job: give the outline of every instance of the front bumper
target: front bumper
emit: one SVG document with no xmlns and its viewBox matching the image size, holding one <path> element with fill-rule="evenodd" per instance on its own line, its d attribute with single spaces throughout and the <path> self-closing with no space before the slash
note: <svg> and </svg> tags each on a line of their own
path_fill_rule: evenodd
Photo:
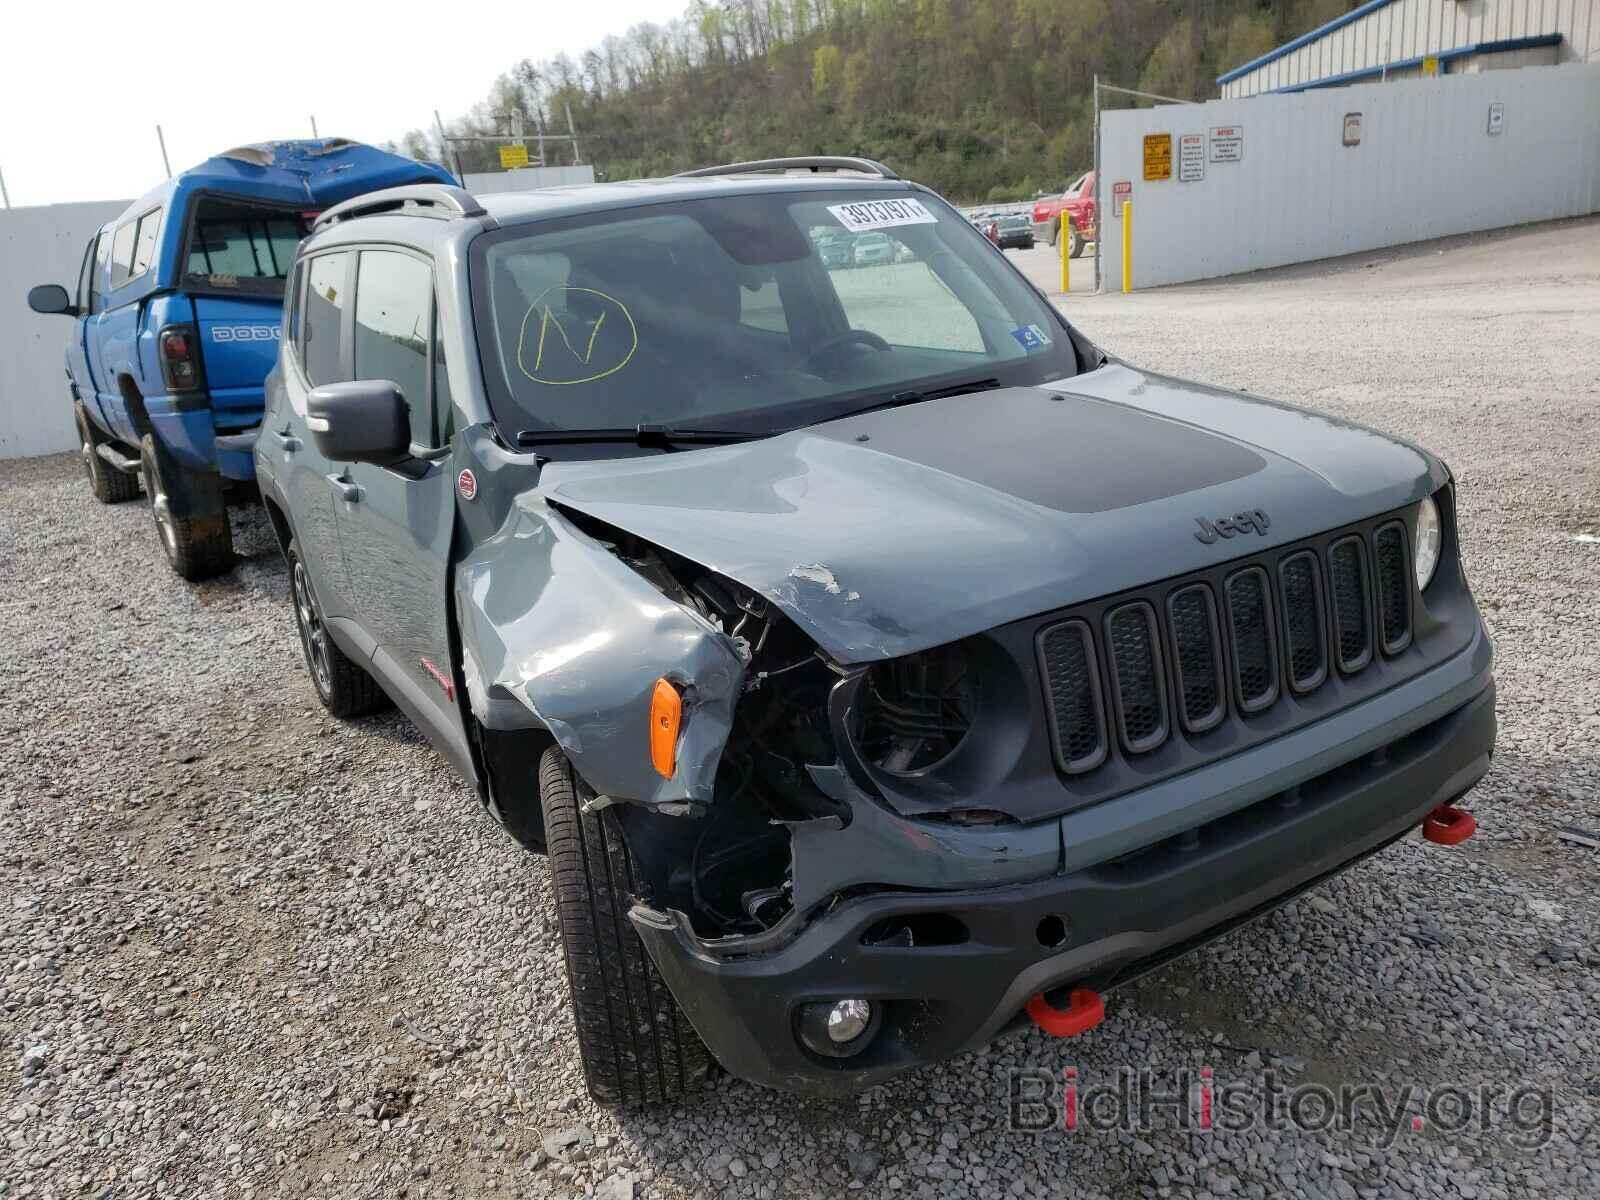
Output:
<svg viewBox="0 0 1600 1200">
<path fill-rule="evenodd" d="M 680 1005 L 713 1053 L 733 1074 L 774 1087 L 822 1096 L 848 1095 L 910 1068 L 962 1054 L 1018 1021 L 1029 996 L 1066 985 L 1111 988 L 1261 914 L 1407 833 L 1433 808 L 1462 796 L 1487 772 L 1495 735 L 1494 688 L 1485 668 L 1484 686 L 1462 705 L 1281 792 L 1180 830 L 1166 826 L 1156 842 L 1031 882 L 968 891 L 886 892 L 842 901 L 775 952 L 741 957 L 697 941 L 681 915 L 635 906 L 630 917 Z M 794 1033 L 799 1005 L 846 996 L 866 997 L 885 1008 L 882 1029 L 868 1048 L 851 1059 L 825 1059 L 802 1048 Z M 923 919 L 925 928 L 966 930 L 965 940 L 908 947 L 864 944 L 868 931 L 907 917 Z M 1061 917 L 1070 933 L 1054 948 L 1041 944 L 1050 917 Z"/>
</svg>

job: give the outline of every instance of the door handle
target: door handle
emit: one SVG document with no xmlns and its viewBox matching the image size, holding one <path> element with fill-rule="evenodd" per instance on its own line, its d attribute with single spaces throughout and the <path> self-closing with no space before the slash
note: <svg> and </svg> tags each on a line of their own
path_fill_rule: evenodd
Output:
<svg viewBox="0 0 1600 1200">
<path fill-rule="evenodd" d="M 286 430 L 273 433 L 280 447 L 286 453 L 293 453 L 302 448 L 302 442 L 297 438 L 293 436 Z"/>
<path fill-rule="evenodd" d="M 353 503 L 359 501 L 361 496 L 361 490 L 359 486 L 341 474 L 330 474 L 325 477 L 344 501 Z"/>
</svg>

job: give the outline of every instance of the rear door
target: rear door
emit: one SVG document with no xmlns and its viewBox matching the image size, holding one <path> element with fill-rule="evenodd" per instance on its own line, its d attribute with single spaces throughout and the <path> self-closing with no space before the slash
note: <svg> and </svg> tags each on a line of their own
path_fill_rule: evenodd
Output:
<svg viewBox="0 0 1600 1200">
<path fill-rule="evenodd" d="M 336 503 L 350 592 L 359 620 L 375 638 L 374 667 L 402 708 L 469 779 L 472 771 L 456 690 L 449 632 L 448 565 L 455 513 L 455 485 L 446 463 L 450 436 L 448 384 L 437 337 L 432 262 L 425 255 L 397 247 L 369 247 L 359 250 L 353 322 L 353 372 L 356 379 L 384 379 L 396 384 L 409 405 L 413 458 L 390 469 L 358 462 L 347 469 L 356 487 L 354 496 Z"/>
<path fill-rule="evenodd" d="M 93 368 L 101 409 L 112 431 L 124 442 L 137 445 L 139 437 L 119 381 L 122 376 L 137 380 L 137 347 L 139 304 L 128 303 L 138 218 L 131 218 L 101 236 L 101 256 L 108 260 L 108 273 L 102 277 L 105 290 L 99 310 L 90 321 L 87 353 Z"/>
<path fill-rule="evenodd" d="M 313 386 L 349 380 L 350 290 L 355 254 L 339 249 L 300 261 L 286 325 L 290 342 L 275 380 L 282 392 L 260 435 L 279 463 L 275 470 L 278 485 L 288 502 L 294 536 L 311 576 L 314 591 L 329 626 L 349 636 L 340 639 L 357 647 L 354 657 L 366 658 L 372 643 L 350 627 L 351 611 L 335 506 L 347 465 L 324 459 L 307 425 L 306 395 Z"/>
</svg>

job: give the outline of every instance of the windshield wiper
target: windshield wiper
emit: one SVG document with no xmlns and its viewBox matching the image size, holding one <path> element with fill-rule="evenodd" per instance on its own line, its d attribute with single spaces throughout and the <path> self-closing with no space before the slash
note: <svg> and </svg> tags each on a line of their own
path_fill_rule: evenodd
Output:
<svg viewBox="0 0 1600 1200">
<path fill-rule="evenodd" d="M 631 428 L 524 430 L 515 435 L 518 447 L 529 447 L 554 444 L 577 444 L 599 442 L 623 442 L 645 447 L 671 448 L 676 445 L 704 444 L 709 445 L 734 443 L 770 436 L 763 433 L 673 427 L 659 424 L 643 423 Z"/>
<path fill-rule="evenodd" d="M 999 388 L 1001 384 L 997 378 L 983 378 L 926 390 L 907 389 L 895 392 L 886 397 L 860 407 L 849 410 L 832 419 L 841 419 L 859 414 Z"/>
</svg>

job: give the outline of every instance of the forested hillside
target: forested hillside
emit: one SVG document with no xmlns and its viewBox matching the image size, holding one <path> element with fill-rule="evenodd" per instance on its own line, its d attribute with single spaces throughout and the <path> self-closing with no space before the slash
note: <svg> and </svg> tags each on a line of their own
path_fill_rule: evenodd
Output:
<svg viewBox="0 0 1600 1200">
<path fill-rule="evenodd" d="M 1184 99 L 1213 97 L 1216 75 L 1354 6 L 1354 0 L 696 0 L 681 19 L 607 37 L 579 58 L 524 59 L 494 83 L 484 104 L 449 124 L 452 132 L 506 132 L 508 125 L 493 114 L 521 110 L 527 131 L 566 132 L 568 108 L 581 136 L 582 152 L 604 179 L 630 178 L 736 159 L 818 153 L 852 153 L 877 158 L 961 201 L 1025 198 L 1040 189 L 1056 190 L 1091 161 L 1092 80 Z M 493 169 L 496 149 L 486 142 L 460 151 L 465 170 Z M 401 145 L 416 156 L 440 157 L 436 137 L 414 130 Z M 571 161 L 564 148 L 551 161 Z"/>
</svg>

